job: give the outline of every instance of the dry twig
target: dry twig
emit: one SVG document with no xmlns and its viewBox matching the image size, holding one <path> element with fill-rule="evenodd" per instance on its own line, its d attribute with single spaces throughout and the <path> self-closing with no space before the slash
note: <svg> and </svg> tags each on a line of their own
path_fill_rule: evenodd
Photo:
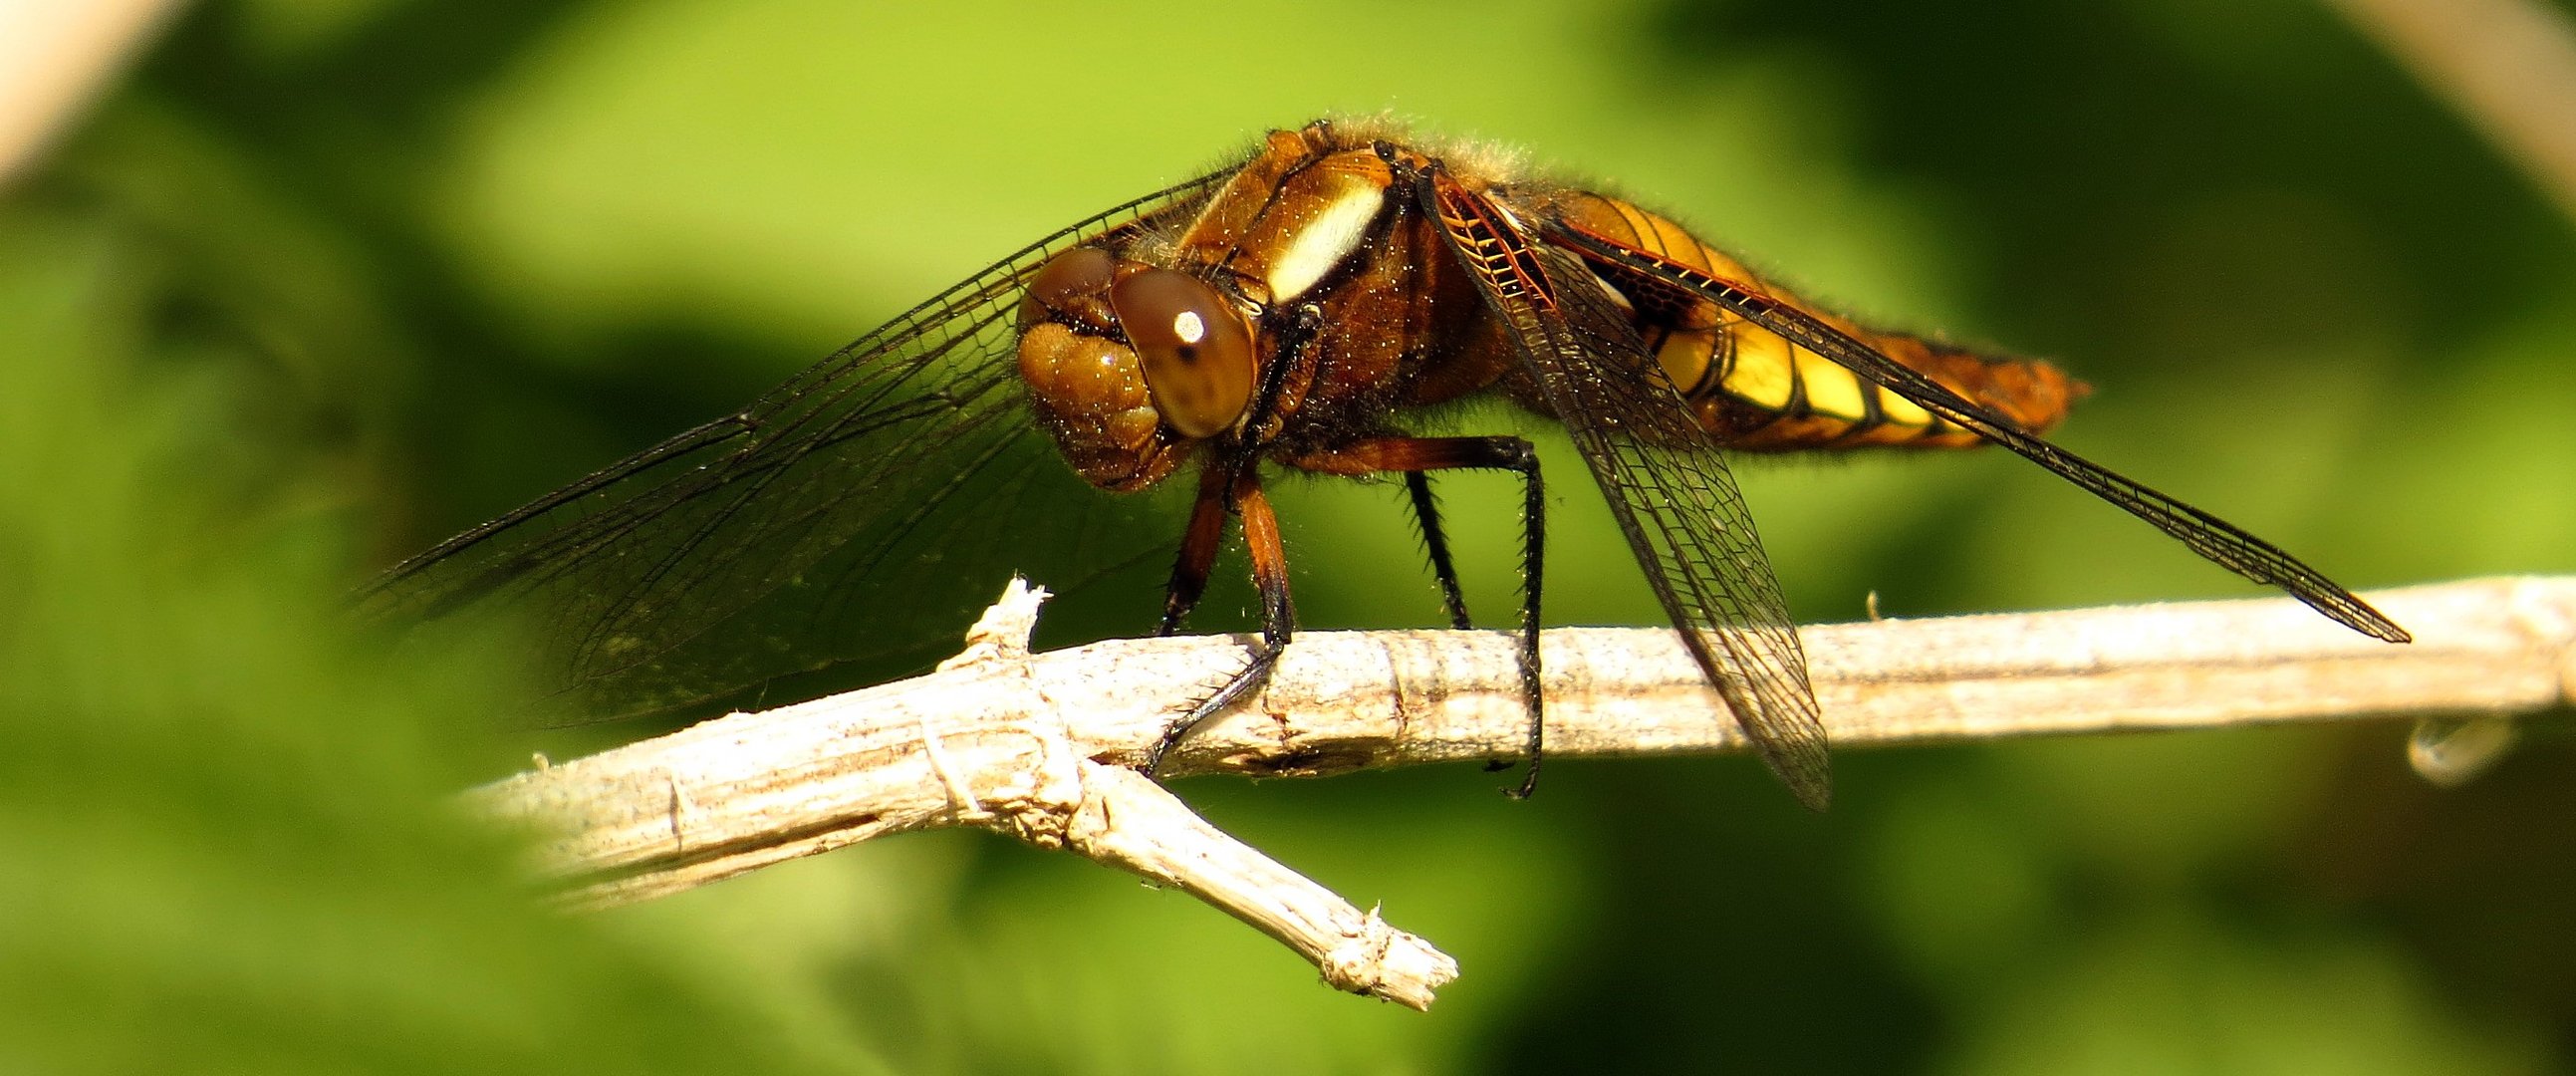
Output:
<svg viewBox="0 0 2576 1076">
<path fill-rule="evenodd" d="M 1040 597 L 1015 585 L 970 636 L 967 652 L 928 676 L 756 714 L 741 714 L 486 786 L 470 794 L 475 808 L 542 833 L 538 867 L 583 907 L 645 899 L 896 831 L 974 825 L 1075 852 L 1200 896 L 1298 950 L 1338 987 L 1423 1008 L 1457 970 L 1446 956 L 1216 830 L 1132 768 L 1191 691 L 1240 665 L 1242 644 L 1225 637 L 1114 641 L 1036 656 L 1024 646 Z M 2562 707 L 2576 694 L 2576 578 L 2481 580 L 2376 593 L 2369 599 L 2417 634 L 2415 645 L 2393 647 L 2341 629 L 2285 598 L 1809 627 L 1803 633 L 1830 735 L 1842 747 L 2036 735 L 2429 715 L 2515 715 Z M 1516 758 L 1525 733 L 1510 636 L 1483 632 L 1301 633 L 1264 693 L 1212 722 L 1170 759 L 1169 772 L 1304 776 L 1440 761 Z M 1741 750 L 1741 737 L 1669 629 L 1564 629 L 1547 632 L 1544 653 L 1551 752 L 1586 756 Z"/>
</svg>

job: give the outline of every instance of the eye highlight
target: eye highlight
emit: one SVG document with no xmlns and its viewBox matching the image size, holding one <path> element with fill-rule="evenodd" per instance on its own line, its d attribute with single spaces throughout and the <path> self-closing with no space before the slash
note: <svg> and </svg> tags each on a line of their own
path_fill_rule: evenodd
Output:
<svg viewBox="0 0 2576 1076">
<path fill-rule="evenodd" d="M 1257 378 L 1255 354 L 1249 330 L 1229 302 L 1211 286 L 1185 273 L 1157 268 L 1130 274 L 1109 287 L 1109 303 L 1140 360 L 1150 396 L 1166 423 L 1190 438 L 1212 437 L 1228 429 L 1248 408 Z"/>
</svg>

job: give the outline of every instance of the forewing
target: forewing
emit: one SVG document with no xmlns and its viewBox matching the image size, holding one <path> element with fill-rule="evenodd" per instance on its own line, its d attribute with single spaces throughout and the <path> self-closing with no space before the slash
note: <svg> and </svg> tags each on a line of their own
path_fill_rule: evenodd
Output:
<svg viewBox="0 0 2576 1076">
<path fill-rule="evenodd" d="M 1735 282 L 1714 278 L 1685 266 L 1560 223 L 1553 226 L 1548 237 L 1595 259 L 1625 267 L 1682 288 L 1751 321 L 1948 420 L 2018 454 L 2158 528 L 2207 559 L 2255 581 L 2279 587 L 2326 616 L 2357 631 L 2391 642 L 2412 641 L 2409 633 L 2355 595 L 2285 551 L 2217 517 L 2121 475 L 2051 443 L 1968 400 L 1924 374 L 1891 359 L 1805 311 Z"/>
<path fill-rule="evenodd" d="M 1519 221 L 1491 200 L 1432 173 L 1417 181 L 1417 202 L 1440 223 L 1451 247 L 1495 314 L 1509 325 L 1530 376 L 1547 406 L 1562 420 L 1597 482 L 1659 601 L 1763 760 L 1809 807 L 1825 808 L 1832 793 L 1826 737 L 1798 638 L 1744 502 L 1718 449 L 1691 418 L 1682 397 L 1597 280 L 1571 255 L 1530 241 Z"/>
<path fill-rule="evenodd" d="M 900 650 L 934 631 L 953 636 L 1013 569 L 1061 587 L 1138 554 L 1134 525 L 1149 505 L 1086 488 L 1028 421 L 1014 361 L 1015 313 L 1024 280 L 1055 253 L 1084 242 L 1116 245 L 1187 218 L 1225 176 L 1219 172 L 1121 206 L 1037 242 L 884 325 L 735 413 L 645 451 L 397 566 L 359 596 L 364 616 L 417 621 L 493 613 L 526 619 L 535 630 L 546 696 L 531 716 L 537 723 L 566 723 L 672 709 L 852 658 Z"/>
</svg>

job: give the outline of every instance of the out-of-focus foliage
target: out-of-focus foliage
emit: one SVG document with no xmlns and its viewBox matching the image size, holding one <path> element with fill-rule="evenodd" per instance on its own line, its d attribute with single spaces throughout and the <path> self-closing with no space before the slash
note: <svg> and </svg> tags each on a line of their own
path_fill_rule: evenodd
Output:
<svg viewBox="0 0 2576 1076">
<path fill-rule="evenodd" d="M 1196 169 L 1261 130 L 1329 111 L 1401 111 L 1444 133 L 1500 138 L 1674 213 L 1787 279 L 1879 319 L 2058 358 L 2099 388 L 2064 435 L 2072 445 L 2278 540 L 2356 587 L 2576 567 L 2576 229 L 2350 31 L 2308 4 L 1468 4 L 976 9 L 797 1 L 241 2 L 193 10 L 0 207 L 0 1017 L 0 1071 L 449 1070 L 1456 1071 L 1711 1067 L 1945 1071 L 2507 1072 L 2564 1069 L 2576 1046 L 2576 798 L 2564 745 L 2544 740 L 2482 783 L 2441 794 L 2407 776 L 2396 727 L 2131 738 L 1844 756 L 1836 811 L 1809 817 L 1743 760 L 1563 763 L 1535 803 L 1510 806 L 1468 770 L 1183 789 L 1222 824 L 1460 955 L 1468 974 L 1427 1017 L 1330 994 L 1273 944 L 1209 910 L 1085 865 L 957 835 L 888 841 L 610 916 L 561 917 L 531 907 L 501 846 L 459 822 L 446 796 L 527 750 L 486 730 L 499 680 L 480 663 L 389 667 L 336 618 L 337 595 L 378 565 L 745 398 L 889 314 L 1052 227 Z M 1794 607 L 1810 620 L 1854 617 L 1871 589 L 1898 615 L 2246 592 L 2150 531 L 2008 458 L 1967 456 L 1771 464 L 1746 480 Z M 1397 503 L 1381 489 L 1313 482 L 1284 497 L 1303 620 L 1319 627 L 1431 623 L 1437 607 Z M 1550 598 L 1558 622 L 1655 622 L 1631 567 L 1561 453 Z M 1511 604 L 1507 483 L 1448 483 L 1475 608 Z"/>
</svg>

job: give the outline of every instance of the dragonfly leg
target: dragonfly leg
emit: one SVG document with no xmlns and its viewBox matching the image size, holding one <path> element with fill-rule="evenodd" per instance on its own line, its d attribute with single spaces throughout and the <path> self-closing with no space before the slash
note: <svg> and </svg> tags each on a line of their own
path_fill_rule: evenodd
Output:
<svg viewBox="0 0 2576 1076">
<path fill-rule="evenodd" d="M 1235 511 L 1241 515 L 1255 583 L 1261 600 L 1262 636 L 1248 663 L 1215 692 L 1172 723 L 1148 756 L 1145 773 L 1156 774 L 1168 753 L 1199 726 L 1266 681 L 1294 633 L 1294 612 L 1290 597 L 1285 555 L 1276 516 L 1259 484 L 1257 474 L 1247 467 L 1235 478 L 1230 498 Z"/>
<path fill-rule="evenodd" d="M 1229 497 L 1229 488 L 1246 483 L 1258 461 L 1258 444 L 1236 440 L 1214 460 L 1202 466 L 1200 488 L 1167 591 L 1165 612 L 1156 633 L 1158 638 L 1173 635 L 1202 596 L 1223 538 L 1225 516 L 1240 507 Z M 1280 330 L 1281 356 L 1268 364 L 1244 426 L 1255 430 L 1265 426 L 1284 388 L 1287 371 L 1298 364 L 1296 357 L 1321 328 L 1322 314 L 1320 308 L 1308 302 L 1286 312 Z"/>
<path fill-rule="evenodd" d="M 1187 615 L 1201 599 L 1222 543 L 1227 513 L 1227 468 L 1211 466 L 1201 470 L 1201 484 L 1167 588 L 1165 610 L 1154 636 L 1166 638 L 1176 633 Z"/>
<path fill-rule="evenodd" d="M 1425 542 L 1427 554 L 1441 590 L 1445 609 L 1454 629 L 1469 630 L 1474 626 L 1464 604 L 1462 590 L 1446 540 L 1427 472 L 1413 471 L 1404 473 L 1408 494 Z"/>
<path fill-rule="evenodd" d="M 1540 659 L 1541 601 L 1543 590 L 1545 498 L 1541 471 L 1535 449 L 1526 441 L 1513 437 L 1516 449 L 1510 467 L 1522 476 L 1524 488 L 1523 523 L 1523 601 L 1520 637 L 1522 693 L 1529 715 L 1529 768 L 1514 798 L 1526 799 L 1534 792 L 1543 755 L 1544 739 L 1543 702 Z"/>
<path fill-rule="evenodd" d="M 1427 471 L 1455 469 L 1511 470 L 1522 478 L 1524 488 L 1522 577 L 1524 582 L 1519 654 L 1523 699 L 1530 718 L 1528 745 L 1529 770 L 1514 796 L 1526 798 L 1534 789 L 1545 743 L 1539 641 L 1544 560 L 1544 491 L 1538 456 L 1528 440 L 1509 436 L 1433 438 L 1385 437 L 1364 439 L 1342 447 L 1284 461 L 1294 467 L 1326 473 L 1354 475 L 1403 471 L 1410 487 L 1416 489 L 1415 508 L 1424 518 L 1426 535 L 1437 534 L 1436 517 L 1427 512 Z M 1447 560 L 1445 544 L 1433 539 L 1435 571 L 1442 571 L 1444 588 L 1455 594 L 1454 569 L 1442 570 Z M 1454 603 L 1451 611 L 1463 621 L 1462 609 Z"/>
<path fill-rule="evenodd" d="M 1155 775 L 1169 752 L 1201 724 L 1267 680 L 1294 629 L 1284 550 L 1275 515 L 1258 482 L 1259 443 L 1240 439 L 1201 469 L 1201 485 L 1167 595 L 1166 610 L 1158 635 L 1170 636 L 1201 596 L 1223 536 L 1223 522 L 1229 510 L 1242 517 L 1256 585 L 1261 598 L 1263 639 L 1247 666 L 1170 727 L 1149 754 L 1143 772 Z M 1285 388 L 1287 373 L 1324 324 L 1321 307 L 1305 302 L 1282 313 L 1280 355 L 1268 364 L 1243 425 L 1248 430 L 1264 429 Z"/>
</svg>

